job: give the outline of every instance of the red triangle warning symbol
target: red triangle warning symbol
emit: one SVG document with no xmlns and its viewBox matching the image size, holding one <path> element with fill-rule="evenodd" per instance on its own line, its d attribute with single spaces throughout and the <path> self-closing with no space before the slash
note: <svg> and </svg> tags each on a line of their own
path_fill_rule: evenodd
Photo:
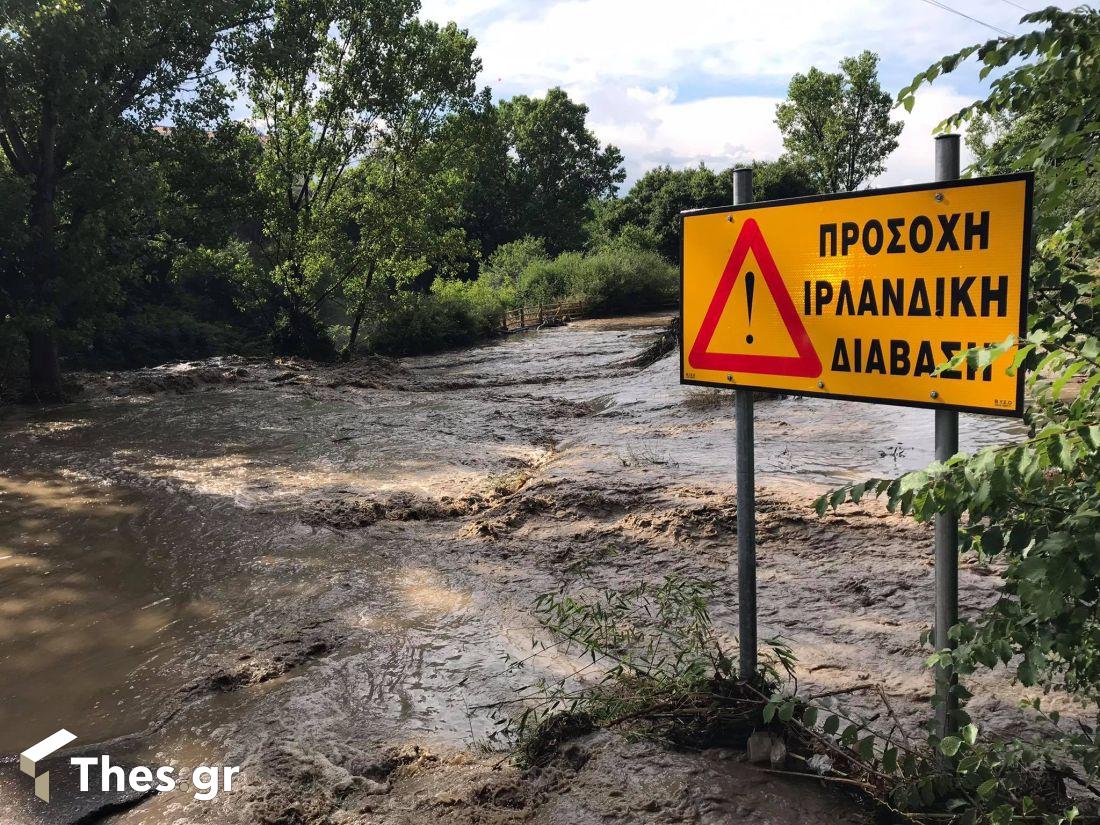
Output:
<svg viewBox="0 0 1100 825">
<path fill-rule="evenodd" d="M 689 364 L 695 368 L 747 373 L 805 377 L 816 377 L 821 374 L 822 365 L 789 294 L 756 221 L 749 217 L 743 225 L 688 357 Z M 710 352 L 709 348 L 721 317 L 749 251 L 753 253 L 797 354 L 793 356 L 787 356 Z"/>
</svg>

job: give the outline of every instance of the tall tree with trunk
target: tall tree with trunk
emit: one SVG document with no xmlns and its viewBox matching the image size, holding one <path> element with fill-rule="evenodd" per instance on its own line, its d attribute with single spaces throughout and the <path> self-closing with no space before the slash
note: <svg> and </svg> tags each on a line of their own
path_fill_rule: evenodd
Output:
<svg viewBox="0 0 1100 825">
<path fill-rule="evenodd" d="M 782 133 L 785 147 L 792 157 L 808 166 L 819 189 L 824 192 L 852 191 L 884 171 L 886 158 L 896 149 L 903 124 L 892 120 L 890 116 L 893 105 L 892 97 L 880 87 L 877 75 L 878 56 L 865 50 L 857 57 L 843 58 L 839 72 L 827 73 L 812 67 L 807 74 L 796 74 L 789 84 L 787 100 L 776 107 L 776 123 Z"/>
<path fill-rule="evenodd" d="M 353 293 L 351 313 L 362 318 L 361 306 L 386 260 L 408 256 L 393 249 L 401 234 L 388 230 L 408 216 L 400 211 L 408 202 L 407 186 L 418 178 L 403 176 L 404 158 L 416 153 L 452 111 L 472 99 L 480 63 L 473 57 L 475 41 L 452 24 L 444 27 L 417 19 L 418 0 L 276 0 L 273 20 L 248 35 L 240 57 L 240 81 L 267 136 L 259 183 L 264 197 L 264 224 L 258 252 L 273 288 L 275 348 L 322 358 L 334 354 L 334 344 L 321 318 L 324 308 Z"/>
<path fill-rule="evenodd" d="M 107 271 L 88 255 L 88 236 L 103 235 L 103 211 L 113 206 L 112 189 L 125 174 L 134 136 L 166 117 L 186 89 L 190 107 L 217 93 L 219 85 L 208 73 L 213 46 L 220 35 L 262 11 L 253 0 L 182 0 L 168 4 L 119 0 L 44 4 L 36 0 L 3 0 L 0 4 L 0 148 L 12 173 L 21 182 L 23 231 L 19 251 L 6 260 L 0 294 L 3 309 L 27 338 L 31 394 L 43 401 L 62 398 L 58 329 L 88 319 L 73 317 L 79 310 L 95 304 L 77 299 L 111 294 Z"/>
<path fill-rule="evenodd" d="M 592 217 L 591 201 L 614 196 L 618 186 L 625 178 L 622 153 L 613 145 L 602 146 L 586 124 L 588 107 L 572 101 L 561 88 L 551 88 L 542 99 L 520 95 L 499 104 L 500 121 L 509 140 L 509 181 L 516 225 L 516 238 L 528 235 L 545 238 L 547 250 L 553 254 L 582 248 L 586 237 L 584 223 Z"/>
</svg>

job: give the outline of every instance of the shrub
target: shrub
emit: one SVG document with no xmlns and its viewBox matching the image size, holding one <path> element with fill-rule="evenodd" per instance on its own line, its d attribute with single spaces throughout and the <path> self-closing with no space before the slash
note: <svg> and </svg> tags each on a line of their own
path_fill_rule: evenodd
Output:
<svg viewBox="0 0 1100 825">
<path fill-rule="evenodd" d="M 204 322 L 185 311 L 174 307 L 154 305 L 144 307 L 132 314 L 105 316 L 97 324 L 94 334 L 88 339 L 74 339 L 67 341 L 73 366 L 96 369 L 121 367 L 126 368 L 153 366 L 176 360 L 202 358 L 225 353 L 250 350 L 240 331 L 227 324 Z"/>
<path fill-rule="evenodd" d="M 437 278 L 429 293 L 403 292 L 393 297 L 377 316 L 364 337 L 365 346 L 370 351 L 393 355 L 412 355 L 460 346 L 490 337 L 498 332 L 502 326 L 505 304 L 499 293 L 482 280 L 467 282 Z"/>
<path fill-rule="evenodd" d="M 658 252 L 623 243 L 604 247 L 585 258 L 571 285 L 570 294 L 585 301 L 590 311 L 597 314 L 619 314 L 667 307 L 674 303 L 678 289 L 677 271 Z"/>
<path fill-rule="evenodd" d="M 479 278 L 492 288 L 507 291 L 516 287 L 521 272 L 531 264 L 550 260 L 543 239 L 527 236 L 518 240 L 504 244 L 496 249 L 482 268 Z"/>
<path fill-rule="evenodd" d="M 519 300 L 526 304 L 555 302 L 570 297 L 573 293 L 574 284 L 581 280 L 580 271 L 584 265 L 584 258 L 580 253 L 571 252 L 561 254 L 557 258 L 532 262 L 520 274 L 517 290 Z"/>
<path fill-rule="evenodd" d="M 552 260 L 536 260 L 526 265 L 519 278 L 517 299 L 527 303 L 549 303 L 569 299 L 581 299 L 595 314 L 620 314 L 669 306 L 674 302 L 678 287 L 677 271 L 658 253 L 625 240 L 602 247 L 587 255 L 565 253 Z"/>
</svg>

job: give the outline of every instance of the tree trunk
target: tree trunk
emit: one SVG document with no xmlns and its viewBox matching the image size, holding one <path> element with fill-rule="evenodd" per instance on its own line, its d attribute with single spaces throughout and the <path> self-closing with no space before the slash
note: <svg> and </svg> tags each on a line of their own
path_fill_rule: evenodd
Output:
<svg viewBox="0 0 1100 825">
<path fill-rule="evenodd" d="M 350 359 L 354 353 L 358 335 L 366 307 L 366 301 L 362 300 L 358 306 L 350 330 L 348 343 L 341 355 L 342 359 L 346 361 Z"/>
<path fill-rule="evenodd" d="M 53 317 L 57 310 L 53 298 L 59 273 L 56 241 L 57 219 L 55 206 L 56 180 L 52 169 L 40 171 L 36 178 L 30 213 L 31 245 L 31 261 L 35 307 L 28 334 L 30 395 L 41 403 L 63 400 L 57 336 Z"/>
<path fill-rule="evenodd" d="M 54 402 L 63 400 L 64 395 L 62 385 L 56 331 L 50 326 L 39 326 L 28 331 L 30 394 L 33 400 L 40 402 Z"/>
<path fill-rule="evenodd" d="M 348 343 L 341 354 L 342 360 L 349 360 L 354 353 L 358 335 L 367 306 L 369 292 L 377 266 L 377 260 L 372 260 L 368 267 L 363 288 L 363 296 L 357 307 L 350 330 Z"/>
</svg>

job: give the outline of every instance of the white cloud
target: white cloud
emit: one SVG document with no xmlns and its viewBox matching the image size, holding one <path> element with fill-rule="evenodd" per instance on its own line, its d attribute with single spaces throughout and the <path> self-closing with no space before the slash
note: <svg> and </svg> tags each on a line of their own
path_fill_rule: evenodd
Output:
<svg viewBox="0 0 1100 825">
<path fill-rule="evenodd" d="M 716 97 L 678 103 L 668 94 L 646 96 L 643 90 L 634 90 L 632 98 L 637 101 L 636 111 L 629 117 L 621 113 L 614 120 L 602 121 L 603 107 L 593 106 L 592 127 L 601 138 L 618 146 L 624 153 L 630 179 L 634 179 L 648 168 L 665 164 L 678 168 L 694 166 L 702 162 L 713 168 L 722 168 L 756 159 L 775 159 L 782 150 L 780 135 L 773 122 L 776 98 L 746 96 Z"/>
<path fill-rule="evenodd" d="M 499 11 L 506 5 L 506 0 L 426 0 L 422 3 L 421 14 L 424 18 L 444 22 L 454 20 L 464 24 L 469 22 L 471 18 L 490 11 Z"/>
<path fill-rule="evenodd" d="M 834 65 L 840 57 L 868 48 L 897 60 L 928 60 L 959 46 L 994 35 L 994 31 L 929 5 L 906 0 L 785 0 L 779 3 L 754 0 L 679 0 L 675 4 L 629 0 L 551 0 L 535 3 L 509 3 L 498 0 L 428 0 L 422 14 L 433 19 L 453 19 L 472 28 L 479 41 L 487 78 L 501 77 L 506 83 L 542 86 L 590 82 L 606 77 L 660 78 L 694 72 L 721 77 L 785 77 L 812 64 Z M 1021 13 L 999 0 L 967 0 L 966 11 L 999 27 L 1012 28 Z"/>
<path fill-rule="evenodd" d="M 427 0 L 422 14 L 436 20 L 456 19 L 477 37 L 484 70 L 482 78 L 498 95 L 537 94 L 558 85 L 590 107 L 590 124 L 601 140 L 619 145 L 626 157 L 630 184 L 641 172 L 658 164 L 723 166 L 755 158 L 772 159 L 783 150 L 773 121 L 775 104 L 784 94 L 789 77 L 814 65 L 833 70 L 840 58 L 869 48 L 882 56 L 880 72 L 885 87 L 892 92 L 935 59 L 962 46 L 994 36 L 994 32 L 931 5 L 910 0 L 789 0 L 777 3 L 754 0 L 679 0 L 675 4 L 626 0 Z M 900 147 L 877 184 L 886 185 L 927 178 L 931 163 L 931 127 L 966 100 L 943 81 L 921 92 L 913 115 L 897 114 L 908 122 Z M 1002 0 L 958 0 L 954 6 L 1001 28 L 1014 29 L 1020 13 Z M 964 69 L 949 81 L 972 85 L 975 74 Z"/>
<path fill-rule="evenodd" d="M 753 160 L 775 160 L 783 151 L 781 135 L 774 123 L 774 111 L 781 98 L 756 96 L 712 97 L 680 104 L 668 88 L 652 94 L 643 89 L 628 89 L 619 94 L 613 118 L 601 120 L 605 107 L 600 104 L 600 91 L 580 96 L 582 100 L 595 94 L 591 127 L 605 141 L 617 145 L 624 153 L 630 181 L 648 169 L 665 164 L 679 169 L 703 162 L 712 168 L 723 168 Z M 947 86 L 933 86 L 920 93 L 912 113 L 897 109 L 894 116 L 906 122 L 897 149 L 889 158 L 886 171 L 873 184 L 879 186 L 906 184 L 930 179 L 933 160 L 933 129 L 948 115 L 955 112 L 972 99 Z M 964 149 L 963 166 L 970 160 Z"/>
<path fill-rule="evenodd" d="M 933 85 L 922 90 L 918 95 L 912 113 L 906 114 L 904 118 L 906 125 L 899 142 L 899 147 L 889 158 L 886 171 L 874 184 L 879 185 L 898 185 L 931 180 L 934 160 L 934 141 L 933 130 L 941 121 L 973 100 L 972 96 L 962 95 L 950 87 Z M 962 165 L 964 169 L 973 159 L 963 146 Z"/>
</svg>

